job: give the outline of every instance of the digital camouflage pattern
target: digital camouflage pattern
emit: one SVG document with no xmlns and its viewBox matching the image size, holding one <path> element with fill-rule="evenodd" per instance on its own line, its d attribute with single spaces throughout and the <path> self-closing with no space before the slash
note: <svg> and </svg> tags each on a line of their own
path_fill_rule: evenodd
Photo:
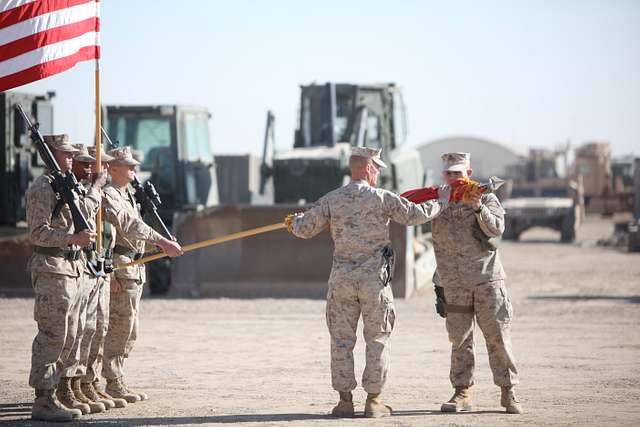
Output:
<svg viewBox="0 0 640 427">
<path fill-rule="evenodd" d="M 513 309 L 503 281 L 499 280 L 476 286 L 472 289 L 464 287 L 445 287 L 445 296 L 447 303 L 458 306 L 474 306 L 475 318 L 485 338 L 489 358 L 489 362 L 493 375 L 494 383 L 499 386 L 510 386 L 518 383 L 517 370 L 511 348 L 510 325 L 513 314 Z M 454 387 L 474 385 L 475 354 L 473 333 L 474 327 L 474 313 L 447 312 L 446 326 L 452 346 L 450 378 L 451 382 Z"/>
<path fill-rule="evenodd" d="M 107 379 L 121 378 L 124 374 L 124 364 L 133 348 L 138 335 L 139 309 L 144 284 L 135 280 L 125 279 L 118 279 L 121 289 L 110 294 L 108 329 L 105 339 L 102 371 L 102 375 Z"/>
<path fill-rule="evenodd" d="M 116 270 L 111 280 L 117 280 L 121 289 L 110 294 L 108 329 L 105 340 L 102 373 L 105 378 L 110 379 L 123 377 L 125 360 L 133 348 L 137 336 L 140 301 L 146 276 L 144 265 L 139 265 Z M 104 205 L 106 220 L 114 225 L 116 237 L 115 242 L 116 246 L 121 246 L 138 253 L 143 253 L 145 249 L 145 242 L 154 243 L 160 242 L 164 238 L 149 226 L 143 222 L 137 205 L 133 196 L 128 190 L 122 191 L 111 184 L 104 188 Z M 114 264 L 119 265 L 132 261 L 130 257 L 114 253 Z"/>
<path fill-rule="evenodd" d="M 471 288 L 481 283 L 505 279 L 506 277 L 499 255 L 499 251 L 488 249 L 487 239 L 498 237 L 504 232 L 504 210 L 495 194 L 486 194 L 482 196 L 482 207 L 480 213 L 475 213 L 472 207 L 467 204 L 460 202 L 450 204 L 432 223 L 432 233 L 437 264 L 437 268 L 434 277 L 434 284 L 443 287 L 453 286 Z"/>
<path fill-rule="evenodd" d="M 64 360 L 64 368 L 63 377 L 73 377 L 85 375 L 89 350 L 94 336 L 97 319 L 97 313 L 98 293 L 96 292 L 97 278 L 93 276 L 88 266 L 87 262 L 92 255 L 83 250 L 82 256 L 83 274 L 80 280 L 79 295 L 72 309 L 78 313 L 78 328 L 72 350 L 68 359 Z M 102 193 L 100 189 L 91 187 L 89 182 L 84 179 L 81 183 L 87 192 L 87 196 L 80 200 L 80 208 L 92 231 L 96 231 L 96 220 L 98 211 L 100 207 L 99 201 Z"/>
<path fill-rule="evenodd" d="M 87 315 L 87 334 L 93 334 L 92 339 L 88 342 L 83 339 L 81 350 L 81 360 L 85 369 L 82 381 L 87 383 L 99 380 L 102 367 L 105 341 L 109 325 L 110 287 L 110 274 L 105 277 L 99 278 L 93 292 L 97 295 L 97 299 L 90 295 L 89 299 Z M 92 303 L 95 303 L 95 310 L 90 310 Z M 94 313 L 94 316 L 89 316 L 89 313 Z"/>
<path fill-rule="evenodd" d="M 82 259 L 72 260 L 41 254 L 34 252 L 28 265 L 35 294 L 34 307 L 34 319 L 38 325 L 38 332 L 32 344 L 32 360 L 29 384 L 36 389 L 52 389 L 57 385 L 65 367 L 65 361 L 69 359 L 76 339 L 79 313 L 79 304 L 81 295 L 80 282 L 83 271 Z M 71 213 L 67 205 L 61 208 L 59 215 L 52 217 L 57 200 L 51 185 L 52 180 L 49 176 L 43 175 L 35 179 L 26 193 L 26 209 L 28 230 L 30 242 L 37 246 L 59 248 L 67 248 L 74 230 Z"/>
<path fill-rule="evenodd" d="M 164 238 L 143 221 L 137 205 L 133 196 L 129 190 L 122 191 L 110 183 L 104 189 L 104 201 L 105 219 L 115 226 L 115 245 L 124 247 L 134 252 L 145 253 L 145 242 L 155 243 L 160 241 Z M 115 270 L 115 278 L 120 279 L 136 280 L 142 283 L 146 280 L 144 264 Z M 114 265 L 121 265 L 132 261 L 132 259 L 124 255 L 114 254 Z"/>
<path fill-rule="evenodd" d="M 109 291 L 110 275 L 98 278 L 93 276 L 85 262 L 83 285 L 83 304 L 80 311 L 79 328 L 78 336 L 80 337 L 76 354 L 78 359 L 76 363 L 77 369 L 74 376 L 78 375 L 83 376 L 83 382 L 92 382 L 99 377 L 103 357 L 104 343 L 108 327 L 109 309 Z M 89 207 L 85 206 L 87 219 L 91 228 L 95 231 L 98 207 Z M 111 240 L 103 239 L 103 250 L 112 252 L 115 245 L 115 228 L 110 226 Z M 84 253 L 85 259 L 94 257 L 96 253 Z M 83 186 L 91 188 L 89 182 L 83 181 Z M 107 227 L 106 222 L 103 231 Z"/>
<path fill-rule="evenodd" d="M 482 195 L 482 208 L 477 214 L 470 205 L 462 203 L 451 204 L 432 223 L 432 228 L 437 267 L 433 282 L 444 288 L 447 310 L 446 325 L 450 341 L 452 345 L 450 379 L 454 387 L 471 386 L 474 381 L 475 354 L 473 334 L 475 318 L 485 338 L 495 385 L 503 386 L 515 385 L 518 381 L 517 370 L 511 347 L 510 328 L 513 312 L 504 282 L 506 276 L 499 255 L 499 250 L 488 244 L 488 239 L 498 237 L 503 233 L 505 212 L 495 194 Z"/>
<path fill-rule="evenodd" d="M 78 301 L 80 297 L 79 278 L 52 273 L 46 273 L 32 272 L 31 277 L 35 294 L 34 309 L 34 319 L 38 325 L 38 332 L 32 344 L 32 350 L 31 369 L 29 379 L 30 386 L 36 389 L 51 389 L 55 388 L 63 374 L 64 362 L 69 359 L 77 335 L 79 314 L 77 310 L 79 309 Z"/>
<path fill-rule="evenodd" d="M 395 322 L 396 315 L 391 287 L 388 283 L 393 273 L 393 256 L 388 257 L 382 256 L 390 245 L 388 224 L 392 221 L 407 225 L 417 225 L 427 222 L 438 215 L 442 206 L 437 200 L 417 205 L 386 190 L 373 188 L 363 181 L 355 181 L 324 196 L 308 211 L 295 217 L 292 226 L 293 235 L 303 238 L 312 238 L 328 226 L 334 243 L 333 267 L 329 278 L 326 311 L 326 319 L 331 339 L 331 358 L 332 386 L 336 391 L 345 392 L 353 390 L 357 386 L 354 370 L 353 349 L 355 345 L 357 324 L 362 313 L 366 350 L 366 364 L 362 381 L 363 388 L 370 393 L 380 393 L 388 375 L 390 362 L 389 341 Z"/>
<path fill-rule="evenodd" d="M 34 180 L 26 194 L 26 210 L 29 238 L 31 243 L 35 246 L 64 248 L 68 247 L 74 230 L 70 209 L 65 205 L 60 211 L 59 215 L 52 217 L 57 201 L 51 185 L 53 181 L 49 176 L 43 175 Z M 81 259 L 73 261 L 51 256 L 34 253 L 29 262 L 29 268 L 31 272 L 46 273 L 52 273 L 72 277 L 79 277 L 84 267 Z"/>
</svg>

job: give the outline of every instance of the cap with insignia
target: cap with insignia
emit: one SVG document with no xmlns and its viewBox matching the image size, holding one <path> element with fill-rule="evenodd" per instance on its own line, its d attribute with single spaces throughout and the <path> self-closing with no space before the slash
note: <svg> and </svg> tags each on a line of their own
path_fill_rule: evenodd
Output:
<svg viewBox="0 0 640 427">
<path fill-rule="evenodd" d="M 72 145 L 77 151 L 73 159 L 76 161 L 82 162 L 91 163 L 95 162 L 95 158 L 90 155 L 88 151 L 88 147 L 84 144 L 80 143 L 76 144 L 72 144 Z"/>
<path fill-rule="evenodd" d="M 467 171 L 470 167 L 470 153 L 462 152 L 455 152 L 451 153 L 446 153 L 441 156 L 443 163 L 443 172 L 450 171 Z"/>
<path fill-rule="evenodd" d="M 114 163 L 118 163 L 131 166 L 135 166 L 141 164 L 133 157 L 131 149 L 128 145 L 124 147 L 118 148 L 111 150 L 108 154 L 114 158 L 112 161 Z"/>
<path fill-rule="evenodd" d="M 370 159 L 380 167 L 385 169 L 387 166 L 382 160 L 380 156 L 382 149 L 374 149 L 366 147 L 351 147 L 351 156 L 354 156 L 368 158 Z"/>
<path fill-rule="evenodd" d="M 106 163 L 110 162 L 114 160 L 114 157 L 110 156 L 111 155 L 104 153 L 106 152 L 102 152 L 101 159 L 101 161 Z M 93 157 L 95 162 L 96 154 L 96 147 L 94 146 L 91 146 L 87 147 L 89 155 Z"/>
<path fill-rule="evenodd" d="M 54 135 L 44 135 L 43 138 L 44 142 L 48 144 L 52 148 L 59 151 L 69 152 L 74 153 L 78 151 L 70 142 L 68 134 L 56 134 Z"/>
</svg>

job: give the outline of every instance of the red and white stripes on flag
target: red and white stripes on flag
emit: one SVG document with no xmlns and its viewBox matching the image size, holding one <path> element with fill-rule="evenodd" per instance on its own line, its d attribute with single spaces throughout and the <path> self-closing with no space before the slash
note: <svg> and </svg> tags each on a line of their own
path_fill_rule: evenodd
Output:
<svg viewBox="0 0 640 427">
<path fill-rule="evenodd" d="M 100 58 L 99 31 L 99 0 L 0 0 L 0 91 L 11 89 L 65 71 L 81 61 Z"/>
</svg>

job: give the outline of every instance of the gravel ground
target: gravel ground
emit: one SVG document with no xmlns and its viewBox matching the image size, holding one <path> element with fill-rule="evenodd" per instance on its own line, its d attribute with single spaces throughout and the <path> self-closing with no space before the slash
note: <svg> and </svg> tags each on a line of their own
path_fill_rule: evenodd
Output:
<svg viewBox="0 0 640 427">
<path fill-rule="evenodd" d="M 640 425 L 640 255 L 594 245 L 595 240 L 612 234 L 612 221 L 589 217 L 581 230 L 577 244 L 559 244 L 557 233 L 535 228 L 524 234 L 520 243 L 501 243 L 502 257 L 509 277 L 507 283 L 517 313 L 513 326 L 513 346 L 522 380 L 518 391 L 526 413 L 522 415 L 505 415 L 499 405 L 499 388 L 493 385 L 481 334 L 477 333 L 477 384 L 474 388 L 476 412 L 465 414 L 440 414 L 439 404 L 450 397 L 451 387 L 448 380 L 449 346 L 443 320 L 434 313 L 432 291 L 427 290 L 410 299 L 397 301 L 398 320 L 392 343 L 392 372 L 383 396 L 394 409 L 393 418 L 337 420 L 327 416 L 338 395 L 330 388 L 328 334 L 324 322 L 324 301 L 292 299 L 143 299 L 140 338 L 128 363 L 128 383 L 151 395 L 151 400 L 120 409 L 83 417 L 82 423 L 93 425 L 198 425 L 202 424 L 331 425 Z M 33 392 L 27 385 L 31 343 L 36 330 L 32 299 L 0 298 L 0 423 L 24 425 L 39 424 L 28 419 Z M 358 373 L 363 369 L 364 349 L 361 338 L 355 350 Z M 355 393 L 356 409 L 362 413 L 366 393 L 359 387 Z"/>
</svg>

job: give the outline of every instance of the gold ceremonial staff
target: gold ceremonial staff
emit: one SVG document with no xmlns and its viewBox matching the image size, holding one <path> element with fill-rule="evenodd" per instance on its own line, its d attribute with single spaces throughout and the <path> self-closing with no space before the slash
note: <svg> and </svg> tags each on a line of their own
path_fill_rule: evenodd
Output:
<svg viewBox="0 0 640 427">
<path fill-rule="evenodd" d="M 277 223 L 227 235 L 183 246 L 183 252 L 187 252 L 202 248 L 248 237 L 285 228 L 287 228 L 286 223 Z M 169 256 L 165 252 L 159 252 L 125 264 L 119 265 L 114 268 L 116 270 L 128 267 L 142 264 Z"/>
</svg>

